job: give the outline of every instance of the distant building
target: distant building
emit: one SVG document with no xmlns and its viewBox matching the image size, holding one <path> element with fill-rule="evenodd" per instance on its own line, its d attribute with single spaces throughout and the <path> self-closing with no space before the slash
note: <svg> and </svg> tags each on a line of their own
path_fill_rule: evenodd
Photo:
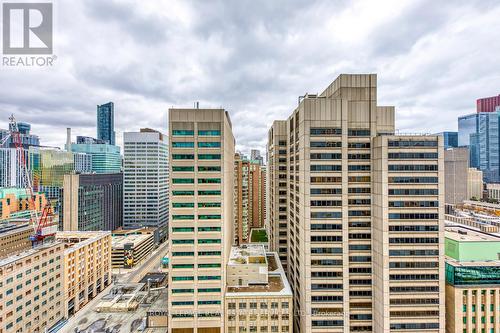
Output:
<svg viewBox="0 0 500 333">
<path fill-rule="evenodd" d="M 250 158 L 252 161 L 256 161 L 259 165 L 263 165 L 263 157 L 261 155 L 260 151 L 256 149 L 252 149 L 251 151 Z"/>
<path fill-rule="evenodd" d="M 500 237 L 462 227 L 447 227 L 445 232 L 446 278 L 446 332 L 499 332 L 500 324 L 497 319 L 500 315 L 500 306 L 499 302 L 500 294 Z"/>
<path fill-rule="evenodd" d="M 92 172 L 99 173 L 117 173 L 121 172 L 121 160 L 120 147 L 113 145 L 108 144 L 90 143 L 71 143 L 71 151 L 74 153 L 83 153 L 91 155 Z"/>
<path fill-rule="evenodd" d="M 444 152 L 445 196 L 445 202 L 449 204 L 454 204 L 461 203 L 474 197 L 478 199 L 482 197 L 482 188 L 483 184 L 482 177 L 482 172 L 474 168 L 469 168 L 469 149 L 466 147 L 447 148 Z"/>
<path fill-rule="evenodd" d="M 124 183 L 123 206 L 123 226 L 127 229 L 132 229 L 144 227 L 154 227 L 154 228 L 166 226 L 168 222 L 168 144 L 167 137 L 161 133 L 157 131 L 149 129 L 141 129 L 140 132 L 128 132 L 124 133 Z"/>
<path fill-rule="evenodd" d="M 254 228 L 262 228 L 265 224 L 266 211 L 265 192 L 265 182 L 266 174 L 265 169 L 258 160 L 249 160 L 242 158 L 239 153 L 235 154 L 234 169 L 235 178 L 234 211 L 234 233 L 236 245 L 249 242 L 250 230 Z"/>
<path fill-rule="evenodd" d="M 122 173 L 114 173 L 112 174 L 73 174 L 64 176 L 63 192 L 62 213 L 60 220 L 60 229 L 66 231 L 93 231 L 106 230 L 111 231 L 123 226 L 123 177 Z"/>
<path fill-rule="evenodd" d="M 499 131 L 499 112 L 482 112 L 463 116 L 458 118 L 458 146 L 469 146 L 469 162 L 471 167 L 477 168 L 483 172 L 483 177 L 486 182 L 496 182 L 500 181 L 500 154 Z"/>
<path fill-rule="evenodd" d="M 74 154 L 73 152 L 74 160 L 74 169 L 76 173 L 92 173 L 92 156 L 91 154 L 83 153 L 79 153 L 75 152 Z"/>
<path fill-rule="evenodd" d="M 486 112 L 495 112 L 496 107 L 500 106 L 500 95 L 497 96 L 489 97 L 479 99 L 476 101 L 477 105 L 477 113 Z"/>
<path fill-rule="evenodd" d="M 490 199 L 494 199 L 500 201 L 500 183 L 489 183 L 487 184 L 486 185 L 487 197 Z"/>
<path fill-rule="evenodd" d="M 102 140 L 111 145 L 115 145 L 114 117 L 114 102 L 110 102 L 105 104 L 97 106 L 97 139 Z"/>
<path fill-rule="evenodd" d="M 139 264 L 148 257 L 155 247 L 154 238 L 154 233 L 140 232 L 134 233 L 115 231 L 112 237 L 112 268 L 131 268 Z"/>
<path fill-rule="evenodd" d="M 64 244 L 64 271 L 62 275 L 64 283 L 64 313 L 67 318 L 72 316 L 108 286 L 111 282 L 111 233 L 107 231 L 84 232 L 80 231 L 65 231 L 56 233 L 56 240 Z"/>
<path fill-rule="evenodd" d="M 55 242 L 41 245 L 18 254 L 10 256 L 0 260 L 0 283 L 2 287 L 2 310 L 0 314 L 0 332 L 44 332 L 49 331 L 65 317 L 64 308 L 65 300 L 63 279 L 64 251 L 65 247 L 62 243 Z M 75 266 L 75 270 L 80 269 Z"/>
<path fill-rule="evenodd" d="M 75 169 L 73 153 L 56 149 L 49 149 L 33 147 L 30 147 L 29 152 L 29 167 L 32 172 L 33 185 L 36 190 L 44 192 L 54 208 L 56 213 L 59 213 L 60 209 L 61 190 L 62 190 L 64 175 L 73 173 Z"/>
<path fill-rule="evenodd" d="M 23 148 L 27 149 L 32 146 L 40 146 L 40 141 L 37 135 L 30 134 L 31 126 L 30 124 L 22 122 L 17 122 L 18 130 L 20 134 L 21 143 Z M 2 148 L 16 148 L 12 136 L 6 142 Z M 11 134 L 9 130 L 2 129 L 0 132 L 0 141 L 7 136 Z"/>
<path fill-rule="evenodd" d="M 0 148 L 0 187 L 23 187 L 24 183 L 23 179 L 24 171 L 21 167 L 19 163 L 22 154 L 24 158 L 28 162 L 29 154 L 27 149 L 22 149 L 19 151 L 15 148 Z M 31 173 L 31 169 L 28 169 L 28 172 Z"/>
<path fill-rule="evenodd" d="M 108 143 L 104 140 L 98 139 L 92 137 L 84 136 L 77 136 L 76 144 L 104 144 Z"/>
<path fill-rule="evenodd" d="M 40 213 L 46 205 L 47 201 L 44 193 L 40 192 L 34 192 L 33 194 L 34 207 L 30 207 L 30 204 L 28 198 L 27 190 L 23 188 L 0 188 L 0 220 L 7 220 L 11 218 L 22 217 L 28 218 L 31 216 L 30 211 L 33 208 Z"/>
<path fill-rule="evenodd" d="M 436 134 L 437 135 L 443 136 L 444 148 L 445 149 L 454 147 L 458 147 L 458 132 L 446 131 L 445 132 L 441 132 Z"/>
<path fill-rule="evenodd" d="M 293 332 L 293 306 L 292 291 L 279 260 L 277 253 L 273 252 L 266 252 L 263 245 L 244 245 L 240 247 L 232 247 L 227 267 L 227 281 L 226 294 L 224 299 L 225 305 L 225 323 L 227 327 L 225 332 L 257 332 L 257 326 L 260 332 Z"/>
</svg>

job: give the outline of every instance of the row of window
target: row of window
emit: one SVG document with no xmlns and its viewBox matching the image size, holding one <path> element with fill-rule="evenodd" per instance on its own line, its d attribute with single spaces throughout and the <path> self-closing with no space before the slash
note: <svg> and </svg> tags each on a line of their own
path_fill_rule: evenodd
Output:
<svg viewBox="0 0 500 333">
<path fill-rule="evenodd" d="M 260 309 L 268 309 L 268 303 L 266 302 L 260 302 L 260 305 L 256 302 L 249 302 L 248 304 L 245 302 L 236 303 L 234 302 L 229 302 L 228 305 L 228 309 L 236 309 L 238 304 L 238 309 L 247 309 L 247 304 L 249 309 L 257 309 L 259 305 Z M 278 309 L 280 303 L 276 302 L 271 302 L 270 308 L 273 309 Z M 290 308 L 289 307 L 289 303 L 287 302 L 281 302 L 281 308 L 286 309 Z"/>
<path fill-rule="evenodd" d="M 221 203 L 219 202 L 199 202 L 198 204 L 198 208 L 214 208 L 221 207 Z M 190 202 L 186 203 L 172 203 L 172 207 L 175 208 L 194 208 L 194 203 L 188 203 Z"/>
<path fill-rule="evenodd" d="M 220 160 L 221 158 L 221 154 L 198 154 L 198 159 L 201 160 Z M 177 160 L 194 160 L 194 154 L 172 154 L 172 159 Z"/>
<path fill-rule="evenodd" d="M 198 178 L 198 184 L 219 184 L 221 183 L 221 179 L 219 178 Z M 172 181 L 173 184 L 194 184 L 194 179 L 192 178 L 173 178 Z"/>
<path fill-rule="evenodd" d="M 198 288 L 197 291 L 201 293 L 208 293 L 217 292 L 221 292 L 221 288 Z M 172 293 L 194 293 L 194 289 L 182 289 L 176 288 L 178 289 L 172 289 Z"/>
<path fill-rule="evenodd" d="M 219 130 L 198 130 L 198 135 L 201 136 L 219 136 L 221 135 L 221 131 Z M 193 136 L 194 134 L 194 130 L 172 130 L 172 136 Z"/>
<path fill-rule="evenodd" d="M 206 220 L 221 219 L 221 215 L 219 214 L 200 214 L 199 216 L 198 214 L 198 219 L 202 220 Z M 196 215 L 172 215 L 172 219 L 175 220 L 194 220 L 195 216 Z"/>
<path fill-rule="evenodd" d="M 197 148 L 219 148 L 221 147 L 221 143 L 217 141 L 215 142 L 198 142 L 197 146 L 199 147 Z M 172 142 L 172 147 L 175 148 L 194 148 L 194 142 Z"/>
<path fill-rule="evenodd" d="M 438 166 L 436 165 L 428 165 L 430 164 L 422 165 L 407 165 L 397 164 L 395 165 L 389 165 L 388 168 L 389 171 L 438 171 Z"/>
<path fill-rule="evenodd" d="M 173 276 L 172 279 L 172 281 L 194 281 L 194 276 Z M 221 280 L 221 276 L 198 276 L 198 280 L 204 280 L 202 281 L 209 280 Z M 215 304 L 219 304 L 221 303 L 217 303 Z"/>
<path fill-rule="evenodd" d="M 388 146 L 391 147 L 437 147 L 438 143 L 437 141 L 415 141 L 407 140 L 395 141 L 392 140 L 388 141 Z"/>
<path fill-rule="evenodd" d="M 220 256 L 222 252 L 218 251 L 198 251 L 198 255 L 201 256 Z M 194 252 L 182 252 L 178 251 L 176 252 L 172 252 L 172 256 L 194 256 Z"/>
<path fill-rule="evenodd" d="M 198 239 L 198 244 L 219 244 L 221 243 L 221 239 Z M 177 240 L 172 240 L 172 244 L 194 244 L 194 239 L 175 239 Z"/>
<path fill-rule="evenodd" d="M 221 227 L 198 227 L 198 232 L 216 232 L 221 231 Z M 194 227 L 173 227 L 172 230 L 172 232 L 194 232 Z"/>
<path fill-rule="evenodd" d="M 192 196 L 194 195 L 194 191 L 186 190 L 173 190 L 172 193 L 173 196 Z M 199 190 L 198 193 L 198 195 L 221 195 L 221 191 L 219 190 Z"/>
<path fill-rule="evenodd" d="M 221 171 L 221 167 L 219 166 L 198 166 L 198 171 L 201 172 L 216 172 Z M 172 166 L 172 171 L 177 172 L 194 172 L 194 166 Z"/>
<path fill-rule="evenodd" d="M 438 177 L 389 177 L 388 180 L 389 183 L 413 183 L 432 184 L 437 184 L 438 182 Z"/>
<path fill-rule="evenodd" d="M 206 263 L 204 264 L 198 264 L 197 268 L 220 268 L 221 266 L 221 264 L 215 263 Z M 194 264 L 173 264 L 172 267 L 174 269 L 190 269 L 194 268 Z"/>
</svg>

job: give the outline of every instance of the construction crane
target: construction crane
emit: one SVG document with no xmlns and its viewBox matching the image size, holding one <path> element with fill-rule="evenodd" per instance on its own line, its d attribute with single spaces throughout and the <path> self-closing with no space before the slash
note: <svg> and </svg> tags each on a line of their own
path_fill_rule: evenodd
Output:
<svg viewBox="0 0 500 333">
<path fill-rule="evenodd" d="M 40 215 L 36 207 L 34 197 L 33 181 L 30 174 L 24 152 L 20 133 L 14 115 L 9 116 L 9 132 L 0 142 L 0 148 L 11 138 L 17 153 L 17 160 L 19 165 L 22 182 L 26 190 L 28 205 L 28 210 L 30 213 L 30 224 L 33 228 L 33 233 L 29 238 L 34 245 L 42 242 L 46 237 L 53 236 L 57 230 L 57 225 L 54 224 L 54 215 L 50 201 L 47 197 L 47 202 Z"/>
</svg>

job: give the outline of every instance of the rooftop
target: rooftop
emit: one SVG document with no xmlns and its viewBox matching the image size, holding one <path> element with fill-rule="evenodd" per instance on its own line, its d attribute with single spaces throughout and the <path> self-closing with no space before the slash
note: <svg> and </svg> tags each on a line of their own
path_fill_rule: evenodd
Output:
<svg viewBox="0 0 500 333">
<path fill-rule="evenodd" d="M 260 264 L 266 264 L 266 252 L 264 246 L 259 244 L 245 244 L 238 247 L 233 247 L 232 246 L 228 264 L 231 265 Z"/>
<path fill-rule="evenodd" d="M 267 243 L 268 241 L 267 231 L 263 228 L 261 229 L 252 229 L 251 232 L 250 237 L 250 241 L 253 243 Z"/>
<path fill-rule="evenodd" d="M 493 235 L 474 230 L 470 228 L 466 228 L 458 225 L 447 225 L 445 232 L 445 237 L 452 240 L 460 242 L 500 242 L 500 238 Z"/>
<path fill-rule="evenodd" d="M 72 251 L 81 248 L 94 242 L 98 240 L 111 235 L 110 231 L 60 231 L 56 233 L 56 239 L 60 241 L 65 244 L 67 248 L 69 247 Z"/>
<path fill-rule="evenodd" d="M 292 296 L 292 291 L 284 272 L 283 268 L 279 260 L 277 252 L 269 252 L 265 253 L 268 271 L 268 284 L 257 284 L 246 286 L 232 286 L 227 288 L 226 296 L 230 297 L 245 296 Z M 263 250 L 263 245 L 250 245 L 253 246 L 260 246 Z"/>
<path fill-rule="evenodd" d="M 133 243 L 134 245 L 135 246 L 140 244 L 148 239 L 153 237 L 153 235 L 151 234 L 134 234 L 130 235 L 125 235 L 113 236 L 112 239 L 112 248 L 114 249 L 118 249 L 123 248 L 125 244 L 129 243 Z"/>
</svg>

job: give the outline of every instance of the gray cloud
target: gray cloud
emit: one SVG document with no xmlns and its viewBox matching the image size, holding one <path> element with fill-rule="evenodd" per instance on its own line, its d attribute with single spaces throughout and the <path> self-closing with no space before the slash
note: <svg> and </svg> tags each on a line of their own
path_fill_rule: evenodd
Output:
<svg viewBox="0 0 500 333">
<path fill-rule="evenodd" d="M 55 67 L 44 69 L 0 68 L 0 113 L 5 125 L 9 114 L 13 111 L 19 120 L 31 122 L 33 130 L 48 145 L 63 146 L 66 126 L 74 127 L 74 134 L 95 135 L 95 105 L 115 101 L 115 122 L 119 143 L 122 133 L 146 126 L 166 131 L 166 113 L 169 107 L 191 107 L 196 100 L 203 106 L 224 107 L 230 111 L 238 149 L 246 152 L 256 147 L 264 151 L 268 128 L 274 119 L 284 119 L 296 106 L 298 96 L 308 92 L 320 92 L 339 74 L 345 72 L 376 72 L 379 76 L 379 104 L 397 106 L 397 127 L 405 131 L 431 132 L 456 129 L 456 116 L 473 112 L 476 98 L 500 93 L 500 46 L 496 42 L 500 28 L 500 4 L 496 1 L 458 1 L 437 3 L 429 0 L 397 1 L 309 1 L 303 0 L 281 1 L 116 1 L 81 0 L 56 2 L 55 52 L 58 57 Z"/>
</svg>

